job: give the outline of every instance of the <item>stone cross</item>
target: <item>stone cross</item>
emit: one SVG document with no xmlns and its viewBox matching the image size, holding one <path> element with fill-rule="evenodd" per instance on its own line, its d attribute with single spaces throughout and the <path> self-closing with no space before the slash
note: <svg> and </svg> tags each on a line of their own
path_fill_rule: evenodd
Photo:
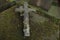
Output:
<svg viewBox="0 0 60 40">
<path fill-rule="evenodd" d="M 21 14 L 21 16 L 24 16 L 24 22 L 23 20 L 24 26 L 24 30 L 23 28 L 24 36 L 30 36 L 30 32 L 29 21 L 29 14 L 28 13 L 32 11 L 35 11 L 36 13 L 36 10 L 29 8 L 28 7 L 28 3 L 26 2 L 24 2 L 24 5 L 19 7 L 20 8 L 16 8 L 15 11 L 18 12 L 23 12 L 24 10 L 24 14 Z"/>
</svg>

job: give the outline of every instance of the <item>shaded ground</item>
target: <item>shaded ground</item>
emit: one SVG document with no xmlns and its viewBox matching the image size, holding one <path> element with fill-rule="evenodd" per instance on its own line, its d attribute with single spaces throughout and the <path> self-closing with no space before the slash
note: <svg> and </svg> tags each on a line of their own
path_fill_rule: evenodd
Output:
<svg viewBox="0 0 60 40">
<path fill-rule="evenodd" d="M 50 21 L 49 19 L 37 14 L 32 13 L 31 15 L 30 13 L 30 22 L 31 32 L 31 36 L 26 40 L 59 40 L 59 25 L 60 23 L 56 24 Z M 24 40 L 22 29 L 22 26 L 21 21 L 14 11 L 15 6 L 1 13 L 0 14 L 0 40 Z"/>
<path fill-rule="evenodd" d="M 33 14 L 31 15 L 36 15 L 32 17 L 30 21 L 32 22 L 30 22 L 31 24 L 31 32 L 32 34 L 31 39 L 36 40 L 58 40 L 59 36 L 59 25 L 57 25 L 49 20 L 49 19 L 46 18 L 38 15 L 39 14 Z"/>
<path fill-rule="evenodd" d="M 18 25 L 19 22 L 14 12 L 13 13 L 14 7 L 11 8 L 1 13 L 0 14 L 0 40 L 20 40 L 21 39 L 22 40 L 21 30 Z"/>
</svg>

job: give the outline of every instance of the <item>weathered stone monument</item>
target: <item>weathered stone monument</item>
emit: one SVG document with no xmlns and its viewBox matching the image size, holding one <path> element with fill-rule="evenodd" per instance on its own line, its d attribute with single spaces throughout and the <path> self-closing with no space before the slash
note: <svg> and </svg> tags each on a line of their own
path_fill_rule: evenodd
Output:
<svg viewBox="0 0 60 40">
<path fill-rule="evenodd" d="M 30 8 L 28 8 L 28 3 L 26 2 L 24 2 L 24 5 L 19 7 L 20 8 L 16 8 L 15 11 L 16 12 L 20 12 L 22 14 L 19 16 L 24 16 L 23 20 L 25 20 L 23 22 L 24 26 L 23 30 L 24 34 L 24 36 L 29 37 L 30 36 L 30 32 L 29 21 L 29 14 L 27 13 L 34 11 L 35 12 L 37 10 Z M 21 12 L 25 11 L 24 12 L 24 13 Z"/>
<path fill-rule="evenodd" d="M 48 10 L 50 7 L 53 0 L 32 0 L 28 3 L 39 7 L 40 7 L 46 10 Z"/>
</svg>

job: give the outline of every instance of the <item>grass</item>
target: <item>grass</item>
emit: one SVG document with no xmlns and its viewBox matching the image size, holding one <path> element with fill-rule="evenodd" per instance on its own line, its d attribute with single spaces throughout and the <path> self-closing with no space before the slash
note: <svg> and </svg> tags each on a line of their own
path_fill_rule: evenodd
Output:
<svg viewBox="0 0 60 40">
<path fill-rule="evenodd" d="M 18 19 L 16 18 L 15 13 L 13 12 L 15 6 L 1 13 L 0 13 L 0 40 L 20 40 L 21 39 L 22 40 L 22 35 L 18 33 L 21 32 L 21 30 L 19 30 L 20 28 L 18 27 L 18 24 L 19 24 Z M 19 29 L 18 28 L 19 28 Z M 19 35 L 20 35 L 20 36 Z"/>
<path fill-rule="evenodd" d="M 0 40 L 24 40 L 23 33 L 22 33 L 22 28 L 23 27 L 21 23 L 21 19 L 19 20 L 19 18 L 18 19 L 16 13 L 14 12 L 14 9 L 16 6 L 14 6 L 4 11 L 4 12 L 0 13 Z M 28 40 L 56 40 L 60 38 L 58 36 L 60 35 L 58 33 L 59 32 L 59 24 L 60 24 L 60 22 L 58 23 L 58 25 L 53 22 L 51 20 L 49 20 L 49 18 L 48 18 L 48 21 L 45 21 L 42 23 L 41 22 L 33 22 L 34 20 L 30 20 L 31 36 L 28 38 Z M 42 9 L 41 11 L 43 11 Z M 38 21 L 38 18 L 37 18 Z M 41 15 L 41 14 L 40 14 Z M 31 18 L 32 19 L 32 18 Z M 40 19 L 39 20 L 40 20 Z M 60 21 L 60 20 L 59 20 Z M 56 39 L 55 39 L 56 38 Z"/>
</svg>

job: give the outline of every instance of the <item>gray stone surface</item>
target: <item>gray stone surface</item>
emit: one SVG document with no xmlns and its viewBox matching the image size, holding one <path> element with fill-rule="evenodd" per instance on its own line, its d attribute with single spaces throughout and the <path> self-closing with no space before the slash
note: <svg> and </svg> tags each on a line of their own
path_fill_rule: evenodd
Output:
<svg viewBox="0 0 60 40">
<path fill-rule="evenodd" d="M 53 6 L 53 4 L 47 14 L 51 16 L 55 16 L 53 17 L 60 19 L 60 10 L 59 12 L 60 8 L 60 7 L 56 6 Z"/>
<path fill-rule="evenodd" d="M 29 3 L 36 6 L 41 7 L 44 9 L 48 10 L 49 9 L 51 5 L 53 0 L 30 0 L 30 2 Z"/>
</svg>

